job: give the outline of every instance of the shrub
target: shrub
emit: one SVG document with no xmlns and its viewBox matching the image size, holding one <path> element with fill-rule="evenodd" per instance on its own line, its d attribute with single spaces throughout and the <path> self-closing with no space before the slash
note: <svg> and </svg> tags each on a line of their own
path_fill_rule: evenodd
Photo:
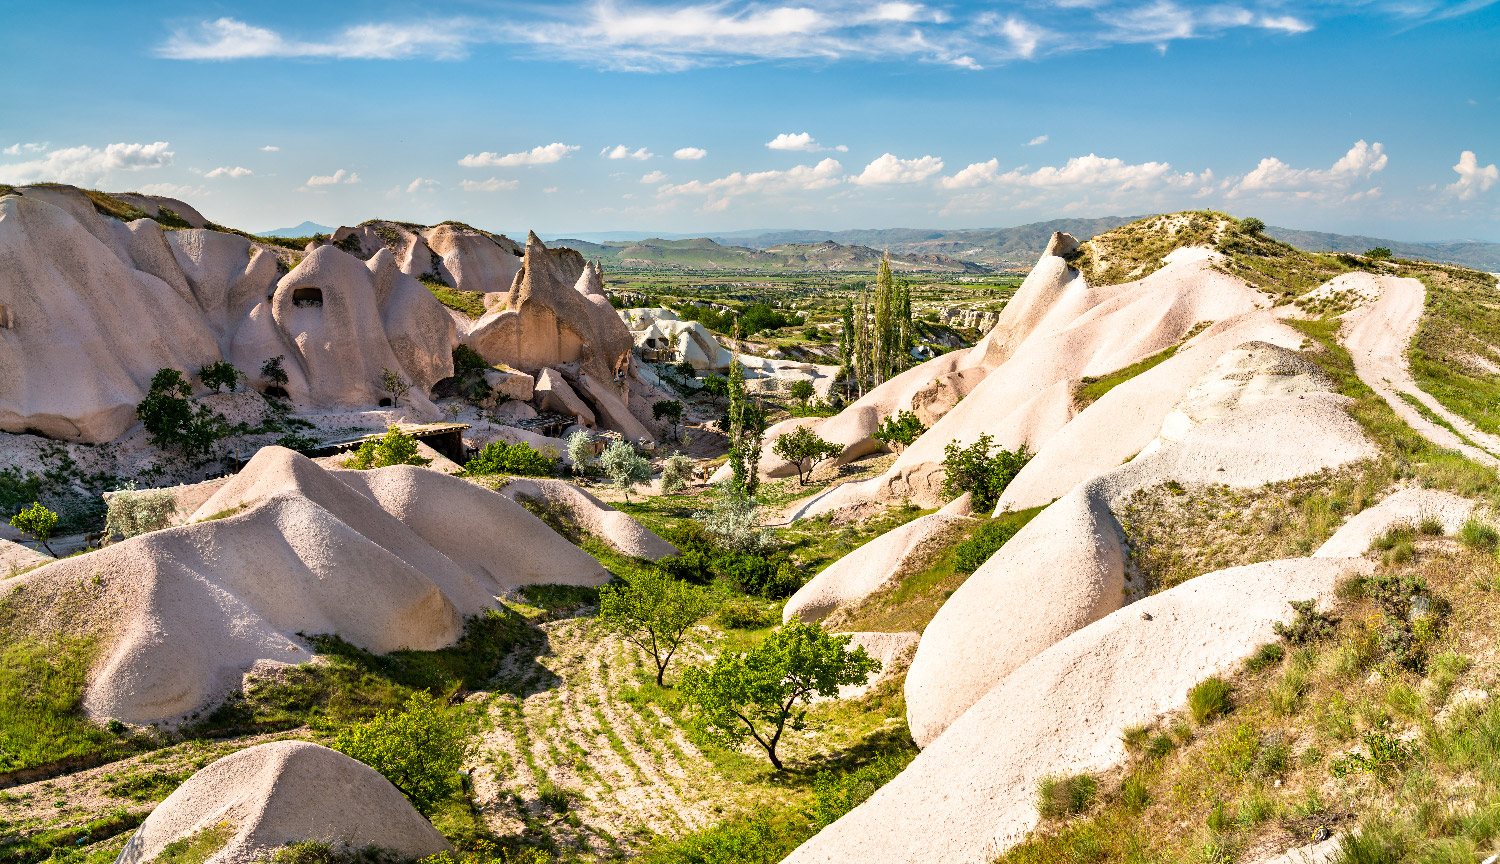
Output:
<svg viewBox="0 0 1500 864">
<path fill-rule="evenodd" d="M 146 396 L 137 407 L 137 415 L 148 433 L 152 445 L 164 450 L 175 449 L 190 457 L 206 457 L 215 442 L 230 434 L 231 430 L 222 416 L 205 405 L 193 406 L 189 399 L 192 390 L 180 371 L 173 369 L 160 369 L 153 377 Z"/>
<path fill-rule="evenodd" d="M 175 499 L 170 493 L 158 490 L 147 490 L 137 491 L 131 487 L 119 491 L 109 497 L 106 521 L 106 538 L 117 536 L 124 539 L 168 527 L 176 509 Z"/>
<path fill-rule="evenodd" d="M 1393 257 L 1393 253 L 1391 249 L 1387 247 L 1375 247 L 1364 253 L 1365 257 L 1377 260 L 1388 260 Z"/>
<path fill-rule="evenodd" d="M 1252 656 L 1245 661 L 1246 669 L 1251 672 L 1257 672 L 1276 664 L 1280 662 L 1285 654 L 1285 650 L 1279 643 L 1265 643 Z"/>
<path fill-rule="evenodd" d="M 567 453 L 575 474 L 582 474 L 586 468 L 592 456 L 592 439 L 587 432 L 578 429 L 567 440 Z"/>
<path fill-rule="evenodd" d="M 432 459 L 418 454 L 417 443 L 415 437 L 402 433 L 396 426 L 391 426 L 385 435 L 377 439 L 370 439 L 362 443 L 352 456 L 342 462 L 345 468 L 365 470 L 396 465 L 426 466 L 431 463 Z"/>
<path fill-rule="evenodd" d="M 424 690 L 416 690 L 400 710 L 392 709 L 365 723 L 346 729 L 337 736 L 331 747 L 368 765 L 386 777 L 425 816 L 432 816 L 441 801 L 451 795 L 457 784 L 458 771 L 469 751 L 463 730 L 445 714 L 443 705 Z"/>
<path fill-rule="evenodd" d="M 455 377 L 462 377 L 480 374 L 492 368 L 477 351 L 465 344 L 457 344 L 452 351 L 452 357 Z"/>
<path fill-rule="evenodd" d="M 973 508 L 977 513 L 992 508 L 1009 483 L 1030 459 L 1031 455 L 1024 443 L 1013 452 L 1001 448 L 991 455 L 992 437 L 984 432 L 970 447 L 963 447 L 955 440 L 946 445 L 943 466 L 945 473 L 942 490 L 944 497 L 950 499 L 956 498 L 967 492 L 972 494 Z"/>
<path fill-rule="evenodd" d="M 1239 221 L 1239 230 L 1245 234 L 1250 235 L 1255 235 L 1259 234 L 1265 230 L 1266 224 L 1260 219 L 1253 217 L 1247 217 Z"/>
<path fill-rule="evenodd" d="M 236 391 L 238 382 L 242 375 L 232 364 L 226 361 L 217 361 L 201 368 L 199 372 L 199 379 L 207 387 L 214 392 L 218 392 L 221 387 L 226 387 L 231 392 Z"/>
<path fill-rule="evenodd" d="M 760 629 L 775 624 L 778 619 L 776 613 L 747 598 L 738 598 L 727 601 L 720 606 L 714 617 L 714 622 L 725 628 L 749 630 Z"/>
<path fill-rule="evenodd" d="M 1373 774 L 1385 776 L 1400 768 L 1415 755 L 1415 747 L 1379 731 L 1371 730 L 1364 734 L 1364 743 L 1369 752 L 1368 756 L 1357 752 L 1351 753 L 1330 762 L 1330 771 L 1337 777 L 1344 777 L 1356 772 Z"/>
<path fill-rule="evenodd" d="M 1067 776 L 1049 775 L 1038 781 L 1036 803 L 1038 813 L 1045 819 L 1060 819 L 1074 816 L 1087 810 L 1093 803 L 1098 791 L 1098 781 L 1086 774 Z"/>
<path fill-rule="evenodd" d="M 481 476 L 504 474 L 545 477 L 553 474 L 558 460 L 539 452 L 524 442 L 510 444 L 502 440 L 496 440 L 484 446 L 476 455 L 466 462 L 465 469 L 470 475 Z"/>
<path fill-rule="evenodd" d="M 382 389 L 389 393 L 392 406 L 398 404 L 401 399 L 410 389 L 411 385 L 400 373 L 383 367 L 381 371 L 380 381 Z"/>
<path fill-rule="evenodd" d="M 720 545 L 730 550 L 741 552 L 751 552 L 764 549 L 774 544 L 774 534 L 768 529 L 762 527 L 759 517 L 760 506 L 756 499 L 726 485 L 721 487 L 719 497 L 709 510 L 694 513 L 692 519 Z"/>
<path fill-rule="evenodd" d="M 1465 546 L 1473 549 L 1486 550 L 1494 550 L 1500 541 L 1500 533 L 1492 526 L 1476 518 L 1471 517 L 1461 527 L 1458 533 L 1458 539 Z"/>
<path fill-rule="evenodd" d="M 892 779 L 911 762 L 912 754 L 905 752 L 884 752 L 870 762 L 853 771 L 840 774 L 824 770 L 816 775 L 813 786 L 813 800 L 810 814 L 815 828 L 820 829 L 826 827 L 870 797 L 873 793 Z"/>
<path fill-rule="evenodd" d="M 262 377 L 271 385 L 283 389 L 289 382 L 289 377 L 283 366 L 284 355 L 278 355 L 263 362 L 260 370 Z"/>
<path fill-rule="evenodd" d="M 1301 601 L 1288 601 L 1295 614 L 1293 621 L 1290 625 L 1276 621 L 1273 628 L 1277 636 L 1290 644 L 1299 645 L 1333 636 L 1335 632 L 1334 621 L 1328 616 L 1318 610 L 1316 599 Z"/>
<path fill-rule="evenodd" d="M 912 411 L 902 410 L 883 419 L 871 437 L 899 452 L 913 443 L 927 428 Z"/>
<path fill-rule="evenodd" d="M 692 478 L 693 464 L 690 458 L 680 453 L 674 453 L 663 460 L 661 472 L 661 492 L 666 493 L 675 492 L 685 488 L 688 480 Z"/>
<path fill-rule="evenodd" d="M 791 383 L 788 393 L 792 398 L 805 405 L 815 394 L 815 389 L 812 383 L 805 379 L 799 379 Z"/>
<path fill-rule="evenodd" d="M 621 439 L 616 439 L 598 459 L 600 467 L 615 485 L 624 492 L 628 502 L 630 493 L 637 484 L 651 481 L 651 467 L 646 459 L 637 454 L 633 446 Z"/>
<path fill-rule="evenodd" d="M 44 547 L 50 555 L 56 556 L 48 542 L 58 521 L 58 515 L 38 502 L 33 502 L 32 506 L 18 513 L 10 519 L 10 525 L 20 531 L 30 536 Z"/>
<path fill-rule="evenodd" d="M 1231 686 L 1221 678 L 1215 676 L 1204 680 L 1189 690 L 1188 697 L 1190 713 L 1195 723 L 1202 725 L 1212 720 L 1223 716 L 1231 710 Z"/>
<path fill-rule="evenodd" d="M 807 426 L 800 426 L 780 436 L 774 442 L 772 447 L 773 453 L 793 464 L 798 472 L 799 485 L 804 485 L 817 464 L 824 460 L 838 456 L 843 450 L 842 446 L 822 439 L 817 433 Z"/>
<path fill-rule="evenodd" d="M 1016 534 L 1020 526 L 1009 520 L 993 520 L 981 526 L 977 532 L 957 545 L 954 552 L 954 567 L 957 572 L 972 573 L 985 563 L 988 559 Z"/>
<path fill-rule="evenodd" d="M 665 420 L 671 425 L 674 439 L 677 433 L 677 427 L 681 420 L 683 412 L 683 406 L 681 402 L 674 400 L 659 400 L 653 404 L 652 409 L 653 419 L 659 422 Z"/>
</svg>

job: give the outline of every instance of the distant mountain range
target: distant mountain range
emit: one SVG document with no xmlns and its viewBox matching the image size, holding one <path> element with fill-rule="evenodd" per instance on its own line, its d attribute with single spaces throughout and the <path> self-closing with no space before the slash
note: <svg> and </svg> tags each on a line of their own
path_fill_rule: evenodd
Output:
<svg viewBox="0 0 1500 864">
<path fill-rule="evenodd" d="M 724 244 L 709 238 L 676 239 L 648 238 L 637 241 L 590 242 L 576 238 L 558 238 L 553 244 L 577 250 L 586 257 L 619 267 L 679 267 L 695 269 L 834 271 L 868 272 L 876 269 L 884 253 L 862 245 L 847 245 L 825 240 L 819 242 L 767 244 L 758 248 Z M 892 254 L 893 269 L 965 273 L 988 273 L 989 267 L 935 253 Z"/>
<path fill-rule="evenodd" d="M 257 236 L 268 237 L 310 237 L 317 234 L 331 234 L 335 228 L 309 221 L 305 221 L 295 227 L 277 229 L 258 233 Z"/>
<path fill-rule="evenodd" d="M 1264 230 L 1267 235 L 1303 250 L 1353 253 L 1360 254 L 1377 247 L 1388 247 L 1396 257 L 1455 264 L 1487 272 L 1500 272 L 1500 244 L 1479 241 L 1405 242 L 1358 235 L 1346 235 L 1273 227 Z"/>
</svg>

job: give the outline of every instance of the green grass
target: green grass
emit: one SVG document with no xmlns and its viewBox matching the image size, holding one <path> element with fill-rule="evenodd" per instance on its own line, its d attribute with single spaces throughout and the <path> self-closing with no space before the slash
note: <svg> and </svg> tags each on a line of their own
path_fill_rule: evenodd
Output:
<svg viewBox="0 0 1500 864">
<path fill-rule="evenodd" d="M 477 319 L 485 313 L 484 292 L 460 290 L 434 280 L 422 279 L 422 284 L 445 306 L 461 313 L 472 319 Z"/>
<path fill-rule="evenodd" d="M 132 775 L 106 786 L 103 791 L 108 797 L 121 798 L 137 803 L 144 803 L 164 800 L 194 773 L 196 769 L 191 768 L 173 772 L 149 772 Z"/>
<path fill-rule="evenodd" d="M 1489 434 L 1500 434 L 1500 376 L 1484 370 L 1473 358 L 1500 362 L 1493 344 L 1494 333 L 1500 332 L 1500 297 L 1494 276 L 1461 269 L 1403 262 L 1401 273 L 1421 279 L 1427 289 L 1424 312 L 1407 356 L 1415 383 L 1445 407 Z"/>
<path fill-rule="evenodd" d="M 202 864 L 223 849 L 235 833 L 235 826 L 226 821 L 201 830 L 188 837 L 180 839 L 166 845 L 154 860 L 155 864 Z"/>
<path fill-rule="evenodd" d="M 121 810 L 82 825 L 41 831 L 27 836 L 0 839 L 0 860 L 13 864 L 25 864 L 45 860 L 68 863 L 95 864 L 95 853 L 106 862 L 111 861 L 119 850 L 113 848 L 101 849 L 91 847 L 130 831 L 140 824 L 148 814 L 144 812 L 133 813 Z"/>
</svg>

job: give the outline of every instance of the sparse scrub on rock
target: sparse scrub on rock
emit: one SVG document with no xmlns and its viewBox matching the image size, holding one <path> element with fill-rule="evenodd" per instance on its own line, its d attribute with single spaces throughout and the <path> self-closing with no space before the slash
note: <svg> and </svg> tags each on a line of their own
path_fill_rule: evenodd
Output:
<svg viewBox="0 0 1500 864">
<path fill-rule="evenodd" d="M 175 500 L 170 492 L 155 490 L 135 490 L 133 485 L 109 495 L 106 519 L 106 538 L 117 537 L 124 539 L 168 527 L 176 509 Z"/>
<path fill-rule="evenodd" d="M 1215 676 L 1204 680 L 1188 691 L 1188 707 L 1195 723 L 1202 725 L 1226 715 L 1232 708 L 1231 698 L 1232 686 L 1221 678 Z"/>
<path fill-rule="evenodd" d="M 1038 781 L 1036 800 L 1037 812 L 1045 819 L 1065 819 L 1086 811 L 1093 804 L 1098 793 L 1098 781 L 1088 774 L 1065 776 L 1047 776 Z"/>
<path fill-rule="evenodd" d="M 358 470 L 364 470 L 399 465 L 425 466 L 431 463 L 431 458 L 422 456 L 418 452 L 416 439 L 412 436 L 404 433 L 397 427 L 391 425 L 385 435 L 377 439 L 371 439 L 364 442 L 358 447 L 354 454 L 343 462 L 343 467 Z"/>
</svg>

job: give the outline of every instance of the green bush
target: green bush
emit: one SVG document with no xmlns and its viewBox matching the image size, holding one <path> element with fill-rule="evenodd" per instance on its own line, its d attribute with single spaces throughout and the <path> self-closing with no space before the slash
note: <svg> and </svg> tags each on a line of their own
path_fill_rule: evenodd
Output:
<svg viewBox="0 0 1500 864">
<path fill-rule="evenodd" d="M 1335 622 L 1328 616 L 1318 610 L 1316 599 L 1301 601 L 1288 601 L 1295 614 L 1291 624 L 1276 621 L 1273 628 L 1277 636 L 1292 645 L 1301 645 L 1333 636 L 1335 632 Z"/>
<path fill-rule="evenodd" d="M 1227 714 L 1232 709 L 1231 698 L 1232 689 L 1229 683 L 1215 676 L 1204 680 L 1189 690 L 1188 697 L 1190 713 L 1195 723 L 1201 725 Z"/>
<path fill-rule="evenodd" d="M 176 503 L 171 493 L 159 490 L 137 490 L 126 488 L 108 497 L 106 523 L 106 538 L 117 536 L 124 539 L 168 527 L 176 509 Z"/>
<path fill-rule="evenodd" d="M 1001 519 L 995 519 L 986 523 L 974 534 L 956 546 L 954 552 L 954 567 L 957 572 L 972 573 L 985 563 L 988 559 L 1016 534 L 1021 526 L 1012 521 Z"/>
<path fill-rule="evenodd" d="M 457 787 L 458 773 L 468 752 L 468 746 L 462 729 L 445 713 L 444 706 L 424 691 L 417 690 L 399 712 L 393 709 L 365 723 L 341 732 L 333 742 L 333 748 L 374 768 L 407 797 L 415 808 L 425 816 L 431 816 L 442 801 L 452 795 Z"/>
<path fill-rule="evenodd" d="M 232 429 L 222 416 L 205 405 L 194 406 L 189 400 L 191 389 L 181 372 L 174 369 L 161 369 L 154 375 L 146 396 L 137 407 L 137 414 L 147 432 L 153 445 L 163 450 L 176 449 L 191 458 L 203 458 L 211 452 L 214 443 L 232 433 Z"/>
<path fill-rule="evenodd" d="M 866 800 L 877 790 L 899 774 L 910 762 L 914 754 L 905 751 L 883 752 L 870 762 L 853 771 L 839 773 L 825 770 L 817 773 L 813 787 L 813 798 L 810 813 L 815 828 L 820 829 L 828 826 Z"/>
<path fill-rule="evenodd" d="M 48 542 L 58 521 L 58 515 L 38 502 L 33 502 L 32 506 L 21 511 L 10 519 L 10 525 L 20 531 L 30 536 L 43 546 L 49 554 L 55 557 L 56 553 L 51 549 Z"/>
<path fill-rule="evenodd" d="M 956 498 L 967 492 L 972 494 L 972 504 L 974 512 L 982 512 L 992 508 L 1009 483 L 1032 457 L 1024 443 L 1014 451 L 999 448 L 991 454 L 992 437 L 984 432 L 971 446 L 963 447 L 955 439 L 945 446 L 943 466 L 945 472 L 942 489 L 944 497 L 950 499 Z"/>
<path fill-rule="evenodd" d="M 1038 781 L 1036 803 L 1038 813 L 1045 819 L 1060 819 L 1074 816 L 1087 810 L 1093 803 L 1098 791 L 1098 781 L 1088 775 L 1058 776 L 1051 774 Z"/>
<path fill-rule="evenodd" d="M 760 629 L 778 623 L 779 617 L 775 612 L 747 598 L 736 598 L 723 603 L 715 614 L 713 621 L 724 628 L 748 630 Z"/>
<path fill-rule="evenodd" d="M 821 438 L 813 429 L 807 426 L 799 426 L 775 439 L 772 448 L 774 454 L 793 464 L 798 473 L 799 485 L 805 485 L 811 474 L 818 464 L 828 459 L 836 457 L 844 450 L 842 446 Z"/>
<path fill-rule="evenodd" d="M 902 410 L 883 419 L 871 437 L 900 452 L 910 445 L 928 429 L 912 411 Z"/>
<path fill-rule="evenodd" d="M 402 433 L 396 426 L 390 426 L 386 435 L 379 438 L 367 440 L 361 444 L 354 454 L 342 463 L 345 468 L 360 470 L 400 465 L 427 466 L 433 459 L 418 454 L 417 443 L 415 437 Z"/>
<path fill-rule="evenodd" d="M 1476 518 L 1470 518 L 1461 527 L 1458 533 L 1458 539 L 1465 546 L 1473 549 L 1486 550 L 1494 550 L 1500 542 L 1500 533 L 1492 526 Z"/>
<path fill-rule="evenodd" d="M 532 448 L 529 444 L 522 442 L 512 445 L 500 439 L 488 444 L 477 454 L 465 463 L 465 469 L 470 475 L 481 476 L 504 474 L 546 477 L 554 474 L 558 461 Z"/>
<path fill-rule="evenodd" d="M 1257 672 L 1281 662 L 1285 654 L 1285 650 L 1279 643 L 1267 643 L 1259 647 L 1245 662 L 1246 669 L 1251 672 Z"/>
<path fill-rule="evenodd" d="M 231 392 L 236 391 L 238 382 L 242 375 L 230 362 L 220 360 L 202 367 L 199 372 L 199 380 L 213 392 L 217 392 L 222 388 L 226 387 Z"/>
</svg>

